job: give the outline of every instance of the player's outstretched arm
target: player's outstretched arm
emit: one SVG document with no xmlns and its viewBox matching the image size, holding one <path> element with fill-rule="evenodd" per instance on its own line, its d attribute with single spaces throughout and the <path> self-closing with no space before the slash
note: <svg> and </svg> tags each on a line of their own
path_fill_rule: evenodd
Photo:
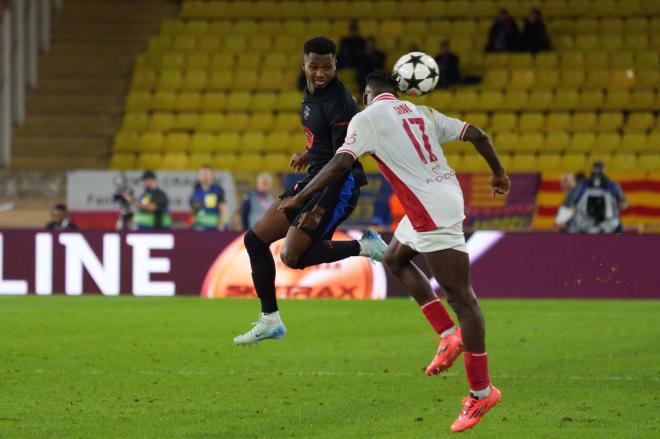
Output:
<svg viewBox="0 0 660 439">
<path fill-rule="evenodd" d="M 477 151 L 487 162 L 493 173 L 491 180 L 491 184 L 493 188 L 493 194 L 507 194 L 511 188 L 511 183 L 503 167 L 492 142 L 488 135 L 484 131 L 477 127 L 469 125 L 466 130 L 463 136 L 463 140 L 472 143 Z"/>
<path fill-rule="evenodd" d="M 314 193 L 327 187 L 350 171 L 355 160 L 352 154 L 346 153 L 338 153 L 332 158 L 310 182 L 299 193 L 292 197 L 283 200 L 278 208 L 279 211 L 283 212 L 288 209 L 294 209 L 299 207 Z"/>
</svg>

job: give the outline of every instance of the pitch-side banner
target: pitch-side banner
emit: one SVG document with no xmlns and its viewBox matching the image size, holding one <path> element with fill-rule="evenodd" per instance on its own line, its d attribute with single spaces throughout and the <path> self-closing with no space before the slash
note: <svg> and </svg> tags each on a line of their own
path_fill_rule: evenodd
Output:
<svg viewBox="0 0 660 439">
<path fill-rule="evenodd" d="M 86 294 L 154 296 L 195 295 L 211 298 L 255 297 L 248 256 L 244 248 L 241 234 L 230 232 L 203 232 L 181 231 L 166 233 L 136 233 L 89 231 L 77 233 L 30 230 L 0 230 L 0 295 L 17 295 Z M 660 298 L 660 235 L 605 235 L 511 234 L 483 231 L 472 234 L 467 241 L 474 287 L 480 297 L 558 298 Z M 355 257 L 335 263 L 294 270 L 283 265 L 279 259 L 280 242 L 271 245 L 277 268 L 276 287 L 278 297 L 290 299 L 377 299 L 407 295 L 401 286 L 380 263 L 372 263 L 366 258 Z M 361 235 L 358 231 L 337 232 L 335 239 L 349 239 Z M 430 276 L 431 283 L 439 290 L 438 282 Z"/>
</svg>

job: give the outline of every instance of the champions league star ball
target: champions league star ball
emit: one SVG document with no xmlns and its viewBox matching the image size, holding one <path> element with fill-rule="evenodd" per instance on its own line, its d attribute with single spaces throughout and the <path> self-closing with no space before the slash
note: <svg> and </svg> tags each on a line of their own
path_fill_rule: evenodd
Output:
<svg viewBox="0 0 660 439">
<path fill-rule="evenodd" d="M 436 87 L 439 79 L 439 69 L 437 64 L 433 58 L 427 54 L 422 52 L 410 52 L 400 58 L 395 64 L 393 69 L 393 73 L 397 79 L 399 90 L 411 96 L 421 96 L 430 92 Z"/>
</svg>

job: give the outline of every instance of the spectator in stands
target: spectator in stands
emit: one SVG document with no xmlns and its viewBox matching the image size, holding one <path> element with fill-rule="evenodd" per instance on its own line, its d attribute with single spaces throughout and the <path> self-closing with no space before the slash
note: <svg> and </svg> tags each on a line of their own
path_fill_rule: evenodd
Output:
<svg viewBox="0 0 660 439">
<path fill-rule="evenodd" d="M 133 226 L 139 230 L 162 229 L 170 228 L 171 224 L 171 219 L 168 209 L 168 200 L 167 196 L 158 186 L 156 175 L 153 171 L 148 170 L 143 173 L 141 178 L 144 189 L 143 195 L 137 200 L 128 189 L 124 194 L 126 201 L 134 207 Z"/>
<path fill-rule="evenodd" d="M 240 211 L 243 230 L 249 230 L 256 223 L 275 200 L 271 192 L 273 181 L 271 174 L 264 172 L 257 176 L 256 188 L 245 194 Z"/>
<path fill-rule="evenodd" d="M 583 172 L 579 172 L 574 175 L 571 173 L 562 174 L 560 178 L 560 186 L 564 193 L 564 200 L 559 208 L 555 219 L 555 223 L 559 228 L 560 231 L 565 232 L 569 231 L 571 227 L 571 222 L 574 215 L 574 210 L 571 204 L 576 197 L 580 184 L 585 180 L 585 176 Z"/>
<path fill-rule="evenodd" d="M 419 44 L 415 42 L 411 42 L 408 49 L 408 52 L 420 52 L 421 50 Z"/>
<path fill-rule="evenodd" d="M 619 212 L 627 208 L 627 202 L 620 185 L 606 176 L 604 172 L 605 168 L 603 163 L 599 161 L 593 164 L 591 176 L 580 184 L 571 199 L 567 200 L 566 204 L 574 209 L 575 214 L 567 231 L 575 233 L 622 233 L 623 230 Z"/>
<path fill-rule="evenodd" d="M 340 41 L 339 53 L 337 59 L 337 68 L 356 68 L 359 60 L 360 55 L 363 51 L 365 44 L 364 38 L 360 34 L 358 22 L 354 20 L 349 23 L 348 35 Z"/>
<path fill-rule="evenodd" d="M 51 210 L 51 220 L 46 226 L 46 230 L 77 230 L 78 226 L 69 220 L 68 214 L 68 210 L 65 204 L 56 204 Z"/>
<path fill-rule="evenodd" d="M 440 45 L 440 52 L 436 55 L 435 60 L 439 68 L 439 77 L 438 88 L 446 88 L 451 85 L 458 83 L 460 78 L 459 69 L 459 57 L 450 50 L 450 45 L 448 40 L 443 40 Z"/>
<path fill-rule="evenodd" d="M 366 86 L 366 76 L 373 71 L 377 69 L 384 69 L 385 63 L 385 54 L 377 49 L 376 42 L 373 37 L 370 37 L 365 40 L 364 48 L 362 54 L 359 58 L 356 68 L 357 72 L 357 80 L 360 91 L 362 93 Z"/>
<path fill-rule="evenodd" d="M 519 29 L 514 19 L 509 14 L 507 9 L 501 9 L 499 14 L 492 26 L 490 30 L 488 42 L 486 48 L 486 52 L 497 52 L 516 51 L 519 46 Z"/>
<path fill-rule="evenodd" d="M 546 26 L 538 8 L 533 8 L 525 19 L 523 31 L 521 37 L 521 49 L 532 53 L 536 53 L 540 51 L 547 51 L 551 49 L 550 41 Z"/>
<path fill-rule="evenodd" d="M 213 170 L 210 165 L 204 165 L 198 171 L 198 180 L 195 185 L 190 200 L 190 204 L 194 218 L 193 229 L 198 230 L 226 230 L 228 223 L 225 200 L 224 191 L 221 186 L 214 181 L 214 175 Z"/>
</svg>

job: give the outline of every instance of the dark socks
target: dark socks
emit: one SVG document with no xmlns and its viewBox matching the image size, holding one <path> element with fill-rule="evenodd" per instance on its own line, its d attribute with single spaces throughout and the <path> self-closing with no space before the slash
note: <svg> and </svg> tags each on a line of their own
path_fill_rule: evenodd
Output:
<svg viewBox="0 0 660 439">
<path fill-rule="evenodd" d="M 250 258 L 250 262 L 252 270 L 252 276 L 256 292 L 260 300 L 263 313 L 271 313 L 278 310 L 276 296 L 275 283 L 276 269 L 273 257 L 268 245 L 260 240 L 251 228 L 244 236 L 244 243 Z"/>
<path fill-rule="evenodd" d="M 330 263 L 345 259 L 352 256 L 358 256 L 360 252 L 360 246 L 358 241 L 322 241 L 313 243 L 300 257 L 295 267 L 300 269 L 324 263 Z"/>
</svg>

